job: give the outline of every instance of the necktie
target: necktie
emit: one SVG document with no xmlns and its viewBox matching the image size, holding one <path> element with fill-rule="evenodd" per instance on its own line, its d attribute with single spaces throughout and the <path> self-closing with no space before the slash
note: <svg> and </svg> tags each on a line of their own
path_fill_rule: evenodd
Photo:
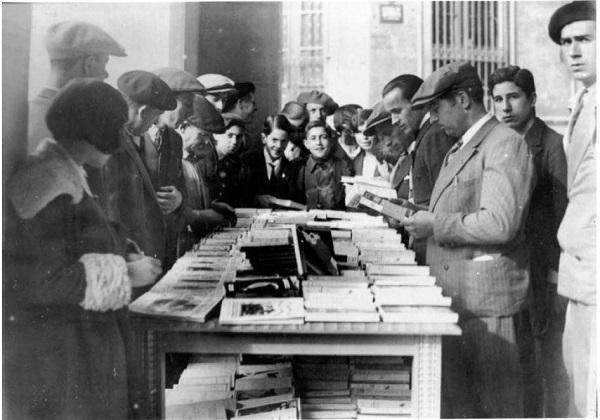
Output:
<svg viewBox="0 0 600 420">
<path fill-rule="evenodd" d="M 162 138 L 161 131 L 159 130 L 157 130 L 154 136 L 153 141 L 154 145 L 157 150 L 161 148 L 160 147 L 162 143 Z"/>
<path fill-rule="evenodd" d="M 455 156 L 455 155 L 457 151 L 458 153 L 463 143 L 461 138 L 460 140 L 456 142 L 448 152 L 446 156 L 444 166 L 447 166 L 450 162 Z"/>
<path fill-rule="evenodd" d="M 275 175 L 276 177 L 275 170 L 275 164 L 269 162 L 268 164 L 270 168 L 269 172 L 269 176 L 268 177 L 270 181 L 274 180 Z"/>
<path fill-rule="evenodd" d="M 580 114 L 583 107 L 583 98 L 588 90 L 586 89 L 582 89 L 581 93 L 578 95 L 577 100 L 573 109 L 569 117 L 567 130 L 567 134 L 565 137 L 565 152 L 569 146 L 572 142 L 572 136 L 574 127 Z"/>
</svg>

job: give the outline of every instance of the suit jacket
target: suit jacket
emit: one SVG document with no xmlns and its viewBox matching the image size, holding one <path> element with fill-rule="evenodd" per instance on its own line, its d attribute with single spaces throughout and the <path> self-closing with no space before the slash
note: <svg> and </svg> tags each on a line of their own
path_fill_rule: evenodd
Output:
<svg viewBox="0 0 600 420">
<path fill-rule="evenodd" d="M 51 102 L 58 92 L 58 89 L 46 87 L 40 91 L 36 97 L 29 103 L 28 116 L 28 150 L 30 154 L 35 150 L 42 139 L 52 136 L 45 122 L 45 117 Z"/>
<path fill-rule="evenodd" d="M 134 240 L 145 254 L 163 261 L 165 257 L 166 237 L 166 221 L 158 204 L 155 187 L 144 163 L 130 134 L 124 133 L 122 141 L 123 149 L 112 155 L 104 167 L 104 181 L 106 188 L 106 200 L 105 207 L 111 220 L 121 222 L 127 231 L 129 237 Z"/>
<path fill-rule="evenodd" d="M 448 136 L 437 123 L 433 123 L 428 119 L 423 125 L 419 131 L 415 140 L 415 144 L 414 157 L 412 171 L 413 191 L 415 204 L 419 205 L 428 206 L 431 193 L 447 153 L 457 139 L 453 137 Z"/>
<path fill-rule="evenodd" d="M 407 154 L 400 157 L 394 168 L 392 173 L 391 186 L 396 190 L 398 198 L 408 199 L 409 195 L 409 191 L 410 183 L 408 177 L 412 164 L 412 158 L 411 154 Z"/>
<path fill-rule="evenodd" d="M 140 146 L 140 154 L 156 191 L 163 186 L 175 186 L 182 195 L 182 202 L 178 208 L 168 215 L 164 215 L 166 227 L 165 269 L 169 268 L 175 261 L 177 257 L 178 234 L 185 230 L 186 223 L 185 218 L 185 209 L 187 198 L 186 185 L 182 167 L 182 160 L 183 148 L 181 136 L 173 129 L 169 127 L 162 127 L 160 131 L 161 139 L 160 147 L 156 149 L 149 134 L 145 133 Z"/>
<path fill-rule="evenodd" d="M 583 107 L 573 128 L 567 148 L 567 163 L 568 167 L 567 182 L 568 205 L 558 232 L 558 238 L 562 251 L 560 258 L 558 292 L 568 298 L 588 304 L 596 304 L 596 206 L 596 161 L 595 157 L 596 139 L 596 104 L 595 95 L 596 89 L 595 84 L 584 97 Z"/>
<path fill-rule="evenodd" d="M 562 137 L 556 132 L 550 128 L 540 119 L 536 117 L 533 125 L 524 136 L 532 154 L 536 173 L 536 183 L 532 196 L 529 214 L 526 226 L 526 237 L 530 247 L 532 267 L 532 281 L 545 279 L 549 269 L 558 271 L 560 249 L 556 235 L 559 226 L 564 214 L 567 202 L 566 191 L 567 165 L 562 143 Z"/>
<path fill-rule="evenodd" d="M 296 201 L 299 199 L 296 187 L 295 189 L 296 177 L 298 176 L 299 164 L 293 163 L 282 157 L 279 177 L 272 180 L 268 179 L 264 149 L 246 152 L 241 158 L 248 175 L 245 189 L 249 194 L 248 204 L 256 204 L 254 198 L 259 195 L 268 194 L 283 199 L 288 199 Z"/>
<path fill-rule="evenodd" d="M 492 118 L 483 125 L 473 137 L 440 172 L 432 193 L 429 208 L 434 214 L 433 236 L 429 238 L 427 245 L 427 261 L 444 294 L 452 297 L 452 304 L 463 320 L 478 316 L 507 316 L 516 313 L 524 305 L 529 284 L 527 251 L 523 231 L 526 216 L 534 180 L 534 167 L 527 145 L 517 133 Z"/>
</svg>

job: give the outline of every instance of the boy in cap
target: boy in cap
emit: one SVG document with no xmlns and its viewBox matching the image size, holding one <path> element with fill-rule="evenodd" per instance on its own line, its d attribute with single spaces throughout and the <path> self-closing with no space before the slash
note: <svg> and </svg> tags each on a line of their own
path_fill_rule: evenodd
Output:
<svg viewBox="0 0 600 420">
<path fill-rule="evenodd" d="M 337 157 L 346 161 L 352 169 L 352 175 L 356 175 L 356 169 L 354 165 L 361 166 L 364 154 L 356 142 L 355 135 L 358 129 L 358 114 L 362 109 L 361 105 L 351 104 L 340 106 L 333 114 L 333 122 L 337 137 L 337 141 L 334 145 L 334 152 Z"/>
<path fill-rule="evenodd" d="M 524 226 L 534 181 L 534 167 L 527 145 L 517 133 L 500 123 L 484 109 L 482 83 L 473 66 L 467 63 L 454 62 L 440 68 L 427 78 L 412 99 L 413 107 L 429 106 L 432 120 L 437 121 L 446 133 L 459 139 L 447 154 L 432 193 L 428 211 L 419 211 L 401 223 L 414 238 L 427 238 L 427 263 L 445 295 L 452 297 L 452 306 L 459 314 L 460 337 L 443 337 L 442 374 L 442 417 L 523 417 L 523 392 L 516 325 L 525 305 L 529 284 L 527 247 L 524 238 Z"/>
<path fill-rule="evenodd" d="M 320 120 L 325 121 L 326 117 L 333 114 L 339 106 L 329 95 L 324 92 L 313 90 L 314 91 L 302 92 L 299 95 L 296 101 L 304 105 L 308 113 L 309 121 L 313 121 Z"/>
<path fill-rule="evenodd" d="M 531 71 L 515 66 L 501 67 L 488 77 L 488 90 L 492 97 L 496 117 L 523 136 L 532 153 L 537 176 L 525 229 L 525 233 L 529 249 L 533 298 L 533 306 L 525 312 L 520 326 L 529 337 L 522 342 L 528 346 L 521 351 L 525 390 L 525 416 L 533 418 L 543 417 L 566 417 L 568 410 L 568 379 L 562 355 L 561 343 L 567 300 L 557 294 L 557 283 L 560 248 L 555 235 L 566 208 L 566 188 L 567 166 L 561 136 L 549 127 L 535 115 L 536 96 L 534 79 Z"/>
<path fill-rule="evenodd" d="M 50 61 L 50 73 L 47 85 L 29 104 L 28 127 L 28 152 L 34 151 L 41 140 L 46 137 L 50 137 L 50 133 L 46 125 L 45 116 L 51 101 L 61 87 L 74 78 L 83 77 L 90 77 L 105 80 L 108 76 L 106 66 L 110 56 L 126 57 L 125 49 L 102 29 L 90 23 L 73 21 L 64 21 L 52 25 L 47 32 L 45 42 Z"/>
<path fill-rule="evenodd" d="M 235 82 L 231 79 L 223 75 L 209 73 L 211 74 L 204 74 L 197 77 L 198 82 L 204 86 L 203 96 L 220 112 L 222 111 L 226 100 L 228 96 L 236 91 L 235 86 Z"/>
<path fill-rule="evenodd" d="M 345 209 L 345 194 L 341 180 L 341 176 L 350 176 L 351 170 L 347 163 L 332 154 L 333 132 L 322 119 L 308 122 L 306 129 L 306 137 L 304 144 L 311 154 L 306 163 L 299 171 L 297 182 L 297 189 L 304 193 L 307 209 L 334 209 L 341 210 Z"/>
<path fill-rule="evenodd" d="M 572 76 L 581 86 L 572 102 L 568 125 L 563 141 L 567 159 L 567 187 L 568 205 L 558 231 L 558 239 L 561 249 L 558 277 L 558 293 L 569 299 L 563 337 L 563 353 L 570 382 L 571 398 L 568 415 L 576 417 L 597 417 L 596 354 L 596 253 L 597 249 L 596 238 L 596 179 L 596 9 L 595 1 L 576 1 L 564 5 L 555 11 L 550 20 L 548 29 L 551 40 L 560 45 L 562 55 Z"/>
<path fill-rule="evenodd" d="M 309 153 L 303 145 L 303 141 L 305 137 L 305 127 L 308 121 L 308 116 L 304 105 L 295 101 L 290 101 L 284 105 L 281 114 L 285 116 L 291 125 L 291 130 L 288 134 L 288 143 L 284 152 L 285 158 L 290 162 L 300 162 L 307 158 Z"/>
<path fill-rule="evenodd" d="M 128 120 L 124 127 L 121 150 L 111 156 L 104 168 L 103 175 L 106 190 L 105 207 L 111 220 L 120 222 L 127 231 L 129 237 L 135 241 L 144 254 L 164 262 L 166 243 L 166 234 L 161 206 L 158 199 L 155 186 L 149 172 L 138 151 L 142 141 L 142 136 L 161 113 L 167 110 L 175 109 L 176 105 L 175 97 L 167 85 L 154 74 L 144 71 L 130 71 L 120 76 L 117 82 L 118 87 L 127 102 L 129 111 Z M 136 290 L 133 294 L 140 295 L 145 290 Z"/>
</svg>

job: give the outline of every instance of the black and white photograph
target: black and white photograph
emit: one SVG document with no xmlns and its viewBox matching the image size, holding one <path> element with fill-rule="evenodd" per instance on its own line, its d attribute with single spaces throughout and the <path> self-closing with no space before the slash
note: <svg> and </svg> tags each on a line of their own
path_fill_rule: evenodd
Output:
<svg viewBox="0 0 600 420">
<path fill-rule="evenodd" d="M 596 0 L 340 0 L 36 2 L 2 2 L 2 418 L 12 420 L 235 419 L 560 418 L 598 418 L 597 335 L 597 183 Z M 274 370 L 286 363 L 285 382 L 270 384 L 249 402 L 241 389 L 248 366 Z"/>
</svg>

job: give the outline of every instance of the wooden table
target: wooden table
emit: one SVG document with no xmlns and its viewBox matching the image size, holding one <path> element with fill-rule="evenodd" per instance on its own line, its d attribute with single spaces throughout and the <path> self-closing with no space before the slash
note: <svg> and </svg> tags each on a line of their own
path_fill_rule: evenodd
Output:
<svg viewBox="0 0 600 420">
<path fill-rule="evenodd" d="M 132 315 L 132 319 L 137 353 L 133 383 L 134 414 L 136 418 L 164 418 L 165 353 L 206 353 L 229 354 L 246 353 L 257 354 L 316 355 L 412 356 L 412 417 L 440 417 L 441 366 L 441 335 L 460 335 L 461 329 L 456 324 L 333 323 L 308 323 L 301 325 L 221 326 L 216 319 L 203 323 L 198 323 L 168 320 L 154 317 Z"/>
</svg>

